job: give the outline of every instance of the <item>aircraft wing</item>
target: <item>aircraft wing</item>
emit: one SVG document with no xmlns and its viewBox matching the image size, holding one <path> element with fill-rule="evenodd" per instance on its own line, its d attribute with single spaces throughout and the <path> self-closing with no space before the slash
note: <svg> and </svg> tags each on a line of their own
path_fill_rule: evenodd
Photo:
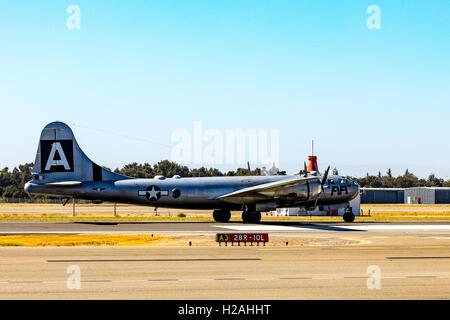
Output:
<svg viewBox="0 0 450 320">
<path fill-rule="evenodd" d="M 289 178 L 278 181 L 261 184 L 254 186 L 245 188 L 226 194 L 213 198 L 215 199 L 230 200 L 233 202 L 238 198 L 244 199 L 245 198 L 250 198 L 264 200 L 262 199 L 274 198 L 282 189 L 287 188 L 293 187 L 299 185 L 312 181 L 320 180 L 320 177 L 316 176 L 304 177 L 297 176 L 295 177 Z"/>
</svg>

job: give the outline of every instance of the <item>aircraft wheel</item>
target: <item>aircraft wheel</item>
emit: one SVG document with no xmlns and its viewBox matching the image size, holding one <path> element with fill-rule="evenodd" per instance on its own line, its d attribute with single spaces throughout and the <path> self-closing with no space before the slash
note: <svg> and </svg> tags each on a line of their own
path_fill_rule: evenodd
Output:
<svg viewBox="0 0 450 320">
<path fill-rule="evenodd" d="M 231 212 L 227 210 L 223 210 L 222 213 L 222 222 L 228 222 L 230 220 L 231 216 Z"/>
<path fill-rule="evenodd" d="M 243 222 L 246 223 L 259 223 L 261 219 L 261 213 L 257 211 L 244 211 L 242 215 Z"/>
<path fill-rule="evenodd" d="M 261 219 L 261 213 L 257 211 L 253 211 L 255 212 L 251 212 L 251 217 L 252 223 L 259 223 Z"/>
<path fill-rule="evenodd" d="M 351 212 L 346 212 L 345 214 L 344 212 L 343 218 L 345 222 L 353 222 L 355 218 L 355 215 Z"/>
<path fill-rule="evenodd" d="M 227 222 L 230 220 L 231 216 L 231 212 L 227 210 L 214 210 L 213 215 L 214 220 L 217 222 Z"/>
<path fill-rule="evenodd" d="M 248 211 L 243 211 L 242 215 L 242 219 L 244 223 L 250 223 L 249 219 L 249 215 Z"/>
</svg>

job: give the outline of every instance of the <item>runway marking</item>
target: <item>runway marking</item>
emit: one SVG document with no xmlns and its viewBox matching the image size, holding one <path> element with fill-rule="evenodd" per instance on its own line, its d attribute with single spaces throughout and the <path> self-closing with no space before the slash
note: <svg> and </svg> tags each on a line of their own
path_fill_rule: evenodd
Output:
<svg viewBox="0 0 450 320">
<path fill-rule="evenodd" d="M 153 234 L 176 233 L 192 233 L 196 234 L 197 233 L 201 234 L 208 233 L 217 233 L 213 230 L 197 231 L 199 230 L 159 230 L 147 231 L 125 230 L 120 230 L 116 231 L 112 230 L 96 231 L 81 230 L 69 231 L 24 231 L 1 231 L 0 235 L 56 235 L 60 234 L 69 235 L 85 235 L 94 234 L 103 235 L 116 234 L 120 235 L 124 234 L 131 235 L 148 235 Z"/>
<path fill-rule="evenodd" d="M 426 249 L 441 248 L 446 248 L 446 246 L 436 246 L 430 245 L 432 246 L 411 246 L 408 248 L 417 249 Z"/>
<path fill-rule="evenodd" d="M 294 247 L 296 248 L 291 247 L 289 248 L 260 248 L 256 250 L 263 251 L 287 251 L 292 250 L 290 251 L 307 250 L 318 250 L 322 248 L 314 247 Z"/>
<path fill-rule="evenodd" d="M 337 247 L 337 249 L 344 250 L 377 250 L 386 249 L 386 247 L 381 247 L 369 246 L 363 249 L 363 248 L 356 246 L 353 247 L 349 246 L 347 247 Z"/>
<path fill-rule="evenodd" d="M 363 231 L 378 230 L 450 230 L 450 225 L 370 225 L 360 226 L 354 225 L 356 226 L 339 226 L 339 228 L 341 228 L 351 230 L 359 230 Z"/>
<path fill-rule="evenodd" d="M 411 230 L 450 230 L 450 225 L 444 225 L 354 225 L 350 226 L 346 225 L 319 226 L 315 225 L 311 226 L 297 226 L 293 227 L 291 226 L 269 225 L 255 225 L 245 226 L 247 225 L 240 226 L 236 226 L 214 225 L 214 227 L 234 230 L 241 231 L 309 231 L 307 232 L 316 231 L 365 231 L 388 230 L 394 231 Z"/>
<path fill-rule="evenodd" d="M 204 279 L 206 278 L 194 279 L 132 279 L 128 280 L 124 279 L 116 280 L 83 280 L 80 282 L 87 283 L 134 283 L 139 282 L 143 283 L 150 282 L 167 282 L 208 281 L 269 281 L 292 280 L 339 280 L 362 279 L 367 279 L 368 276 L 326 276 L 321 276 L 306 277 L 281 277 L 259 278 L 212 278 Z M 41 284 L 65 284 L 66 280 L 55 281 L 46 280 L 20 281 L 16 280 L 14 281 L 6 281 L 0 282 L 0 284 L 20 285 Z M 431 279 L 448 279 L 449 275 L 443 275 L 439 276 L 435 275 L 402 275 L 400 276 L 384 276 L 383 279 Z"/>
<path fill-rule="evenodd" d="M 426 257 L 426 256 L 424 257 L 386 257 L 386 259 L 398 260 L 405 259 L 405 260 L 410 259 L 450 259 L 450 255 L 449 257 L 442 257 L 436 256 L 434 257 L 430 256 Z"/>
<path fill-rule="evenodd" d="M 157 282 L 162 281 L 179 281 L 179 279 L 148 279 L 150 280 L 146 280 L 150 282 L 155 281 Z"/>
<path fill-rule="evenodd" d="M 199 279 L 179 279 L 179 281 L 187 281 L 185 282 L 194 281 L 211 281 L 211 279 L 207 279 L 201 278 Z"/>
<path fill-rule="evenodd" d="M 64 263 L 81 262 L 79 263 L 86 262 L 142 262 L 184 262 L 207 261 L 258 261 L 262 259 L 258 258 L 201 258 L 197 259 L 188 258 L 184 259 L 115 259 L 93 260 L 47 260 L 47 262 L 52 263 L 57 263 L 61 262 Z"/>
<path fill-rule="evenodd" d="M 306 231 L 315 230 L 313 229 L 306 228 L 300 227 L 276 226 L 267 225 L 253 226 L 220 226 L 216 225 L 213 227 L 242 231 L 285 231 L 289 230 L 302 231 Z"/>
</svg>

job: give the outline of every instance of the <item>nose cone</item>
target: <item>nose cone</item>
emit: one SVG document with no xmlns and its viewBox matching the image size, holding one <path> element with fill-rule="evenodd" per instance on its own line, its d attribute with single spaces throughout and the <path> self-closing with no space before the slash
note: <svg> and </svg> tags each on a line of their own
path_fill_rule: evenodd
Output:
<svg viewBox="0 0 450 320">
<path fill-rule="evenodd" d="M 34 188 L 34 184 L 30 182 L 27 182 L 24 187 L 25 192 L 28 193 L 33 193 Z"/>
<path fill-rule="evenodd" d="M 24 187 L 24 191 L 27 193 L 29 193 L 31 188 L 31 186 L 30 182 L 27 182 Z"/>
<path fill-rule="evenodd" d="M 356 198 L 359 194 L 360 192 L 360 188 L 359 184 L 355 182 L 352 187 L 353 194 L 352 196 L 352 200 Z"/>
</svg>

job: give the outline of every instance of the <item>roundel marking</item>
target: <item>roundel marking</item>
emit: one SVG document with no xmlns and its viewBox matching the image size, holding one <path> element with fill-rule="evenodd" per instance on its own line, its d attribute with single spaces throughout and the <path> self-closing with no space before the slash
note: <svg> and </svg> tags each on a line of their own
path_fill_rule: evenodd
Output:
<svg viewBox="0 0 450 320">
<path fill-rule="evenodd" d="M 153 201 L 160 199 L 161 195 L 161 191 L 159 187 L 154 185 L 146 188 L 146 194 L 145 196 L 148 200 Z"/>
<path fill-rule="evenodd" d="M 147 200 L 152 201 L 160 200 L 161 196 L 168 196 L 169 192 L 168 190 L 161 190 L 158 186 L 154 185 L 152 185 L 143 190 L 138 190 L 138 196 L 145 196 Z"/>
</svg>

